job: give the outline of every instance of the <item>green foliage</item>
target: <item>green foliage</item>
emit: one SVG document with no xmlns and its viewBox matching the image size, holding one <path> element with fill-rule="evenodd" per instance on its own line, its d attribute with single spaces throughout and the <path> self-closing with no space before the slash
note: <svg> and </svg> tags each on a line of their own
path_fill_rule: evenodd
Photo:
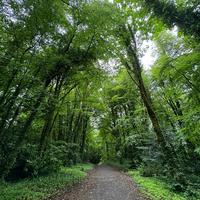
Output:
<svg viewBox="0 0 200 200">
<path fill-rule="evenodd" d="M 125 168 L 139 168 L 141 174 L 147 177 L 164 177 L 170 181 L 172 189 L 194 194 L 193 187 L 199 181 L 193 181 L 188 177 L 198 177 L 200 171 L 198 167 L 200 163 L 200 94 L 200 78 L 199 29 L 199 6 L 197 1 L 131 0 L 122 1 L 118 0 L 111 3 L 107 1 L 61 1 L 49 0 L 47 7 L 45 1 L 34 0 L 24 1 L 0 1 L 0 177 L 9 180 L 32 177 L 59 171 L 64 166 L 70 166 L 81 161 L 89 161 L 96 163 L 103 161 L 114 160 Z M 154 40 L 153 52 L 156 60 L 151 69 L 143 70 L 141 59 L 146 51 L 143 47 L 148 40 Z M 167 27 L 173 28 L 172 32 Z"/>
<path fill-rule="evenodd" d="M 161 175 L 163 173 L 162 169 L 163 165 L 162 167 L 158 161 L 156 162 L 155 160 L 154 162 L 150 161 L 148 163 L 147 161 L 144 165 L 143 163 L 139 168 L 139 171 L 142 176 L 147 177 L 152 177 L 157 175 Z"/>
<path fill-rule="evenodd" d="M 50 147 L 51 140 L 58 140 L 62 139 L 68 143 L 77 143 L 80 147 L 80 151 L 84 151 L 85 145 L 86 133 L 89 126 L 90 105 L 85 103 L 88 92 L 94 85 L 94 73 L 101 77 L 102 70 L 96 68 L 94 65 L 98 59 L 107 59 L 105 52 L 107 45 L 104 41 L 108 39 L 113 30 L 116 19 L 120 19 L 118 10 L 112 4 L 105 2 L 86 2 L 78 1 L 76 5 L 66 3 L 62 1 L 50 1 L 47 8 L 44 2 L 30 0 L 19 2 L 1 2 L 1 15 L 0 22 L 2 26 L 0 31 L 1 51 L 0 55 L 2 68 L 0 78 L 1 83 L 0 90 L 0 127 L 1 131 L 0 158 L 1 177 L 7 175 L 15 162 L 17 154 L 23 143 L 39 144 L 39 154 L 43 154 L 44 151 Z M 72 103 L 71 107 L 64 102 L 71 101 L 67 94 L 75 92 L 75 100 L 79 103 Z M 83 88 L 85 80 L 88 86 L 84 92 Z M 81 96 L 79 96 L 79 89 L 83 91 Z M 71 158 L 75 162 L 72 157 L 65 162 L 69 163 Z M 64 115 L 60 110 L 65 110 Z M 10 10 L 9 14 L 6 10 Z M 58 118 L 62 118 L 59 122 Z M 55 147 L 53 151 L 57 151 Z"/>
<path fill-rule="evenodd" d="M 119 170 L 123 170 L 121 171 L 127 172 L 131 167 L 131 165 L 129 161 L 124 160 L 123 162 L 119 162 L 119 160 L 109 160 L 102 162 L 107 165 L 109 165 L 113 167 L 118 169 Z"/>
<path fill-rule="evenodd" d="M 88 153 L 87 151 L 87 160 L 92 163 L 95 164 L 96 164 L 100 163 L 101 159 L 101 150 L 96 148 L 92 148 L 94 149 L 90 149 Z"/>
<path fill-rule="evenodd" d="M 68 168 L 64 167 L 56 173 L 50 174 L 47 176 L 40 176 L 36 178 L 33 178 L 19 181 L 15 183 L 1 183 L 0 187 L 1 199 L 4 200 L 15 200 L 13 199 L 20 200 L 24 199 L 37 200 L 47 198 L 55 194 L 60 190 L 65 187 L 69 187 L 78 182 L 82 180 L 86 175 L 87 171 L 92 169 L 94 165 L 88 164 L 79 164 Z"/>
<path fill-rule="evenodd" d="M 167 174 L 169 171 L 166 165 L 164 172 L 157 159 L 157 164 L 156 161 L 143 164 L 136 170 L 132 170 L 129 172 L 136 182 L 141 184 L 142 188 L 142 192 L 144 190 L 145 193 L 152 195 L 152 197 L 160 197 L 168 199 L 166 198 L 172 195 L 169 194 L 172 193 L 173 198 L 177 197 L 178 198 L 179 196 L 184 199 L 196 199 L 200 198 L 200 191 L 197 185 L 199 185 L 199 180 L 200 182 L 199 176 L 183 174 L 183 173 L 179 171 L 176 175 L 178 177 L 175 179 L 171 179 Z M 187 184 L 185 184 L 185 180 L 187 180 Z M 157 191 L 158 190 L 156 189 L 161 190 L 161 192 Z"/>
<path fill-rule="evenodd" d="M 72 143 L 68 144 L 62 141 L 58 141 L 53 144 L 50 144 L 50 148 L 49 146 L 46 151 L 41 155 L 38 150 L 38 146 L 36 145 L 27 144 L 23 145 L 18 154 L 16 162 L 10 172 L 6 178 L 6 179 L 11 180 L 33 176 L 48 174 L 59 170 L 61 166 L 70 166 L 75 164 L 80 161 L 79 149 L 78 145 Z"/>
<path fill-rule="evenodd" d="M 87 143 L 87 148 L 83 155 L 83 160 L 89 161 L 90 162 L 94 164 L 96 164 L 100 163 L 100 162 L 102 158 L 102 147 L 101 145 L 102 141 L 100 140 L 99 133 L 94 131 L 91 131 L 88 135 L 88 141 L 87 139 L 88 145 Z"/>
<path fill-rule="evenodd" d="M 152 0 L 144 0 L 144 5 L 150 10 L 154 12 L 152 14 L 158 17 L 163 20 L 163 22 L 167 24 L 169 27 L 173 27 L 175 25 L 179 27 L 185 34 L 192 35 L 198 39 L 199 41 L 199 31 L 199 14 L 198 1 L 190 1 L 192 2 L 184 1 L 178 1 L 170 2 L 172 1 Z"/>
<path fill-rule="evenodd" d="M 172 191 L 171 188 L 170 183 L 164 181 L 154 177 L 142 177 L 139 172 L 140 171 L 129 171 L 129 174 L 132 178 L 133 176 L 134 181 L 140 185 L 140 191 L 144 193 L 151 198 L 156 200 L 158 199 L 169 200 L 169 199 L 173 200 L 177 200 L 196 199 L 200 198 L 200 196 L 187 196 L 187 191 L 184 196 L 184 194 L 179 194 Z M 190 189 L 191 191 L 193 190 L 191 189 Z"/>
<path fill-rule="evenodd" d="M 23 146 L 22 147 L 19 152 L 18 155 L 16 162 L 7 177 L 8 180 L 13 179 L 25 178 L 31 176 L 38 176 L 38 175 L 51 173 L 54 171 L 58 171 L 62 163 L 62 161 L 60 160 L 58 155 L 56 155 L 60 152 L 53 147 L 53 146 L 47 150 L 44 154 L 45 155 L 39 155 L 38 148 L 36 145 L 27 144 Z"/>
<path fill-rule="evenodd" d="M 80 148 L 77 144 L 71 143 L 67 143 L 63 141 L 57 141 L 53 143 L 55 144 L 50 145 L 54 148 L 54 150 L 53 154 L 54 154 L 61 160 L 63 165 L 66 166 L 70 166 L 75 164 L 79 162 L 80 162 Z"/>
</svg>

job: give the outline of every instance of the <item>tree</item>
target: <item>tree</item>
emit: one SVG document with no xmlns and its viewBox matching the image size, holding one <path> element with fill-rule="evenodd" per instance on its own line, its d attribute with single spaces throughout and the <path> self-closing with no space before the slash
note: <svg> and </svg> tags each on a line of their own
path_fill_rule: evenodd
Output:
<svg viewBox="0 0 200 200">
<path fill-rule="evenodd" d="M 178 1 L 172 2 L 172 1 L 152 0 L 144 0 L 144 4 L 148 9 L 150 11 L 154 13 L 152 14 L 163 20 L 163 22 L 167 24 L 170 27 L 178 26 L 182 32 L 186 34 L 186 35 L 193 36 L 194 36 L 198 41 L 200 36 L 199 33 L 200 32 L 199 25 L 200 18 L 199 11 L 199 2 L 194 0 L 189 2 L 187 0 L 186 2 Z"/>
</svg>

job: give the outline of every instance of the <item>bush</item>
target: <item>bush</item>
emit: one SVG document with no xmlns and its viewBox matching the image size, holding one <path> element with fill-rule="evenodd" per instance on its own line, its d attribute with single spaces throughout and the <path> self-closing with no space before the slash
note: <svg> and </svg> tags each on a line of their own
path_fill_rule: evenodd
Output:
<svg viewBox="0 0 200 200">
<path fill-rule="evenodd" d="M 125 160 L 121 163 L 117 160 L 108 160 L 104 162 L 104 164 L 109 165 L 118 169 L 119 170 L 123 170 L 121 171 L 127 172 L 129 170 L 130 166 L 130 162 L 126 160 Z"/>
<path fill-rule="evenodd" d="M 161 175 L 165 174 L 164 173 L 164 171 L 162 169 L 166 168 L 162 166 L 161 165 L 157 160 L 152 160 L 154 159 L 150 160 L 149 160 L 145 162 L 139 167 L 139 171 L 142 176 L 147 177 L 151 177 Z"/>
<path fill-rule="evenodd" d="M 41 157 L 39 154 L 37 145 L 27 144 L 22 146 L 19 152 L 14 166 L 10 171 L 7 177 L 6 176 L 6 180 L 12 180 L 29 177 L 30 176 L 36 176 L 42 174 L 46 174 L 58 170 L 62 163 L 58 156 L 59 151 L 54 146 L 50 146 Z"/>
<path fill-rule="evenodd" d="M 53 142 L 53 146 L 59 149 L 60 152 L 59 152 L 58 156 L 64 166 L 70 166 L 75 164 L 81 161 L 80 156 L 80 152 L 79 154 L 80 150 L 79 145 L 78 145 L 74 143 L 67 143 L 63 141 L 58 141 L 54 143 Z"/>
<path fill-rule="evenodd" d="M 95 150 L 95 151 L 90 152 L 89 157 L 88 155 L 89 162 L 93 163 L 94 164 L 98 164 L 101 160 L 101 152 L 99 150 Z"/>
<path fill-rule="evenodd" d="M 87 150 L 87 151 L 84 152 L 82 156 L 83 160 L 94 164 L 98 164 L 101 160 L 102 156 L 102 152 L 100 148 L 101 147 L 98 147 L 94 145 L 90 145 Z"/>
<path fill-rule="evenodd" d="M 72 185 L 81 181 L 86 175 L 87 171 L 92 169 L 94 165 L 88 164 L 80 164 L 75 166 L 69 167 L 62 167 L 59 171 L 45 176 L 41 176 L 34 178 L 26 179 L 14 182 L 15 183 L 7 183 L 9 182 L 0 183 L 0 199 L 3 200 L 34 200 L 49 199 L 49 197 L 54 196 L 59 190 L 70 187 Z"/>
<path fill-rule="evenodd" d="M 15 163 L 13 168 L 10 171 L 7 177 L 6 176 L 6 180 L 14 180 L 27 177 L 47 174 L 56 171 L 60 170 L 59 169 L 62 165 L 66 166 L 70 166 L 80 161 L 79 149 L 78 145 L 74 144 L 66 144 L 68 143 L 58 141 L 53 144 L 51 144 L 48 146 L 46 151 L 41 155 L 40 154 L 38 150 L 38 146 L 36 145 L 30 144 L 26 144 L 22 146 L 19 152 Z"/>
<path fill-rule="evenodd" d="M 129 175 L 133 178 L 136 183 L 140 185 L 140 188 L 141 192 L 146 194 L 150 199 L 161 200 L 161 199 L 164 200 L 185 200 L 192 199 L 190 200 L 194 199 L 190 196 L 190 198 L 185 198 L 184 194 L 178 193 L 175 192 L 171 190 L 170 185 L 171 187 L 171 183 L 162 179 L 159 179 L 159 177 L 145 177 L 141 176 L 139 171 L 135 170 L 131 171 L 129 171 Z M 198 199 L 200 198 L 195 198 Z"/>
</svg>

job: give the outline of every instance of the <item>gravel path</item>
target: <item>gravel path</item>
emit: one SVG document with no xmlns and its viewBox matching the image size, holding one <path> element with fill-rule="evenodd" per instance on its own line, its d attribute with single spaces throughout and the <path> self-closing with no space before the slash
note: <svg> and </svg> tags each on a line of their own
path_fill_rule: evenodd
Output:
<svg viewBox="0 0 200 200">
<path fill-rule="evenodd" d="M 135 183 L 133 183 L 132 179 L 125 174 L 109 166 L 98 166 L 93 170 L 91 171 L 85 180 L 80 184 L 72 188 L 71 191 L 66 191 L 59 195 L 55 198 L 52 199 L 54 200 L 145 200 L 149 199 L 142 196 L 138 191 L 138 189 Z"/>
</svg>

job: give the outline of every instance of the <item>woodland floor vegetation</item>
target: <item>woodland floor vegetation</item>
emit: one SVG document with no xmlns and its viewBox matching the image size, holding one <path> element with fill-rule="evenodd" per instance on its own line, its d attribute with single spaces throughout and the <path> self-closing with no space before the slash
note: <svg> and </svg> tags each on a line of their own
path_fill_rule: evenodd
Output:
<svg viewBox="0 0 200 200">
<path fill-rule="evenodd" d="M 159 199 L 168 200 L 177 200 L 200 199 L 200 191 L 198 187 L 190 187 L 190 189 L 184 193 L 178 193 L 172 190 L 170 183 L 165 179 L 163 179 L 160 177 L 146 177 L 141 175 L 140 172 L 141 171 L 134 170 L 130 170 L 128 173 L 140 187 L 140 191 L 145 194 L 152 199 L 159 200 Z M 192 193 L 193 191 L 193 195 Z"/>
<path fill-rule="evenodd" d="M 66 187 L 70 187 L 76 183 L 80 182 L 81 181 L 85 178 L 87 171 L 92 169 L 94 165 L 90 164 L 79 164 L 72 167 L 64 167 L 57 172 L 49 174 L 49 175 L 37 177 L 36 178 L 28 179 L 21 180 L 13 183 L 5 183 L 1 183 L 0 190 L 1 197 L 0 198 L 2 200 L 24 199 L 38 200 L 42 199 L 46 199 L 54 195 Z"/>
<path fill-rule="evenodd" d="M 45 0 L 0 0 L 0 178 L 3 183 L 3 191 L 11 189 L 10 182 L 17 182 L 16 187 L 31 179 L 36 182 L 46 176 L 59 173 L 62 167 L 70 167 L 78 163 L 89 162 L 93 163 L 117 161 L 127 169 L 138 169 L 142 176 L 160 178 L 170 185 L 171 190 L 193 198 L 196 194 L 199 185 L 200 169 L 200 22 L 200 7 L 199 0 L 112 0 L 48 0 L 48 7 Z M 47 194 L 39 191 L 38 196 Z M 59 176 L 60 182 L 66 181 Z"/>
</svg>

